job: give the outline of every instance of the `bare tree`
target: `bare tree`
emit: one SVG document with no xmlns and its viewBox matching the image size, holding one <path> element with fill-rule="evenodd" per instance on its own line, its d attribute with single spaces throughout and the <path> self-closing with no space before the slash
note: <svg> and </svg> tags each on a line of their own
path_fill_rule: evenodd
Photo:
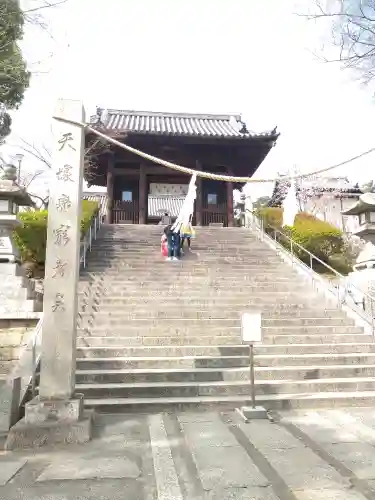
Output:
<svg viewBox="0 0 375 500">
<path fill-rule="evenodd" d="M 50 147 L 43 143 L 40 145 L 21 139 L 21 143 L 19 146 L 26 154 L 32 157 L 40 163 L 41 169 L 34 172 L 23 177 L 21 177 L 20 184 L 28 190 L 31 197 L 37 199 L 41 204 L 41 208 L 48 208 L 49 195 L 42 197 L 30 192 L 30 187 L 36 178 L 52 168 L 52 151 Z M 106 141 L 100 138 L 94 140 L 85 150 L 84 156 L 85 162 L 84 166 L 86 179 L 92 182 L 95 180 L 95 175 L 96 165 L 95 161 L 96 155 L 101 153 L 103 150 L 108 149 L 108 145 Z"/>
<path fill-rule="evenodd" d="M 310 13 L 302 14 L 311 20 L 318 22 L 329 21 L 331 28 L 331 40 L 338 50 L 338 56 L 330 59 L 324 56 L 324 60 L 332 62 L 339 62 L 346 68 L 354 69 L 358 71 L 360 78 L 364 83 L 369 83 L 375 76 L 375 4 L 374 0 L 313 0 L 313 7 Z"/>
</svg>

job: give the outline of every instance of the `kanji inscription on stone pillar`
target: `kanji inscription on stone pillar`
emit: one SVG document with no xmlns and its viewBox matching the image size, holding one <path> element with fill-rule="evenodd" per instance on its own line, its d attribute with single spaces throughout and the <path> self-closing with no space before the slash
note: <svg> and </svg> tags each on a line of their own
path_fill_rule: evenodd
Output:
<svg viewBox="0 0 375 500">
<path fill-rule="evenodd" d="M 77 295 L 80 260 L 80 230 L 83 169 L 84 131 L 82 127 L 54 118 L 53 123 L 54 148 L 53 167 L 48 215 L 48 223 L 43 314 L 41 379 L 39 394 L 41 399 L 69 399 L 74 394 L 76 353 Z M 59 99 L 53 116 L 75 121 L 84 122 L 85 118 L 82 103 L 78 101 Z"/>
</svg>

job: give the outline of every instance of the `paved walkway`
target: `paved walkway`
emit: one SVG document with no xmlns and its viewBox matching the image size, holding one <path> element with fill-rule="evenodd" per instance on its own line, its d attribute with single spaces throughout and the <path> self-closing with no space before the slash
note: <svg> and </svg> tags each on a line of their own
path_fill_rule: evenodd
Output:
<svg viewBox="0 0 375 500">
<path fill-rule="evenodd" d="M 283 414 L 278 422 L 259 421 L 248 424 L 242 423 L 236 413 L 192 413 L 139 416 L 108 415 L 98 417 L 93 441 L 84 446 L 61 447 L 55 450 L 42 449 L 36 452 L 2 453 L 0 457 L 0 498 L 10 500 L 212 500 L 352 500 L 375 499 L 375 409 L 316 411 Z"/>
</svg>

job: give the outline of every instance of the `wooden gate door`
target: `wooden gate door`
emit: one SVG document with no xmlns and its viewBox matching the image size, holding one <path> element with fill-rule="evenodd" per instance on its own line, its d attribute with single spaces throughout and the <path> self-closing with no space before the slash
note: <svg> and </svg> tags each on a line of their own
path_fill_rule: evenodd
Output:
<svg viewBox="0 0 375 500">
<path fill-rule="evenodd" d="M 222 223 L 224 227 L 228 225 L 227 204 L 226 187 L 224 182 L 208 180 L 204 179 L 202 182 L 202 193 L 203 197 L 202 212 L 202 222 L 204 226 L 208 226 L 212 223 Z"/>
<path fill-rule="evenodd" d="M 114 187 L 114 196 L 112 220 L 114 224 L 135 224 L 139 223 L 139 181 L 134 179 L 129 179 L 118 176 L 116 179 Z"/>
</svg>

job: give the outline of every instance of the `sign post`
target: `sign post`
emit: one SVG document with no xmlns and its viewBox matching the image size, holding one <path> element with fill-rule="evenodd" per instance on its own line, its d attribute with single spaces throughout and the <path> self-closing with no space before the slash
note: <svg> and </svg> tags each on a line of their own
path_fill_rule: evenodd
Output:
<svg viewBox="0 0 375 500">
<path fill-rule="evenodd" d="M 241 320 L 241 334 L 243 343 L 249 344 L 249 359 L 250 381 L 250 388 L 251 406 L 245 406 L 237 410 L 245 422 L 256 419 L 268 419 L 267 409 L 256 405 L 255 373 L 254 360 L 254 345 L 262 343 L 261 312 L 254 312 L 252 313 L 243 313 Z"/>
</svg>

